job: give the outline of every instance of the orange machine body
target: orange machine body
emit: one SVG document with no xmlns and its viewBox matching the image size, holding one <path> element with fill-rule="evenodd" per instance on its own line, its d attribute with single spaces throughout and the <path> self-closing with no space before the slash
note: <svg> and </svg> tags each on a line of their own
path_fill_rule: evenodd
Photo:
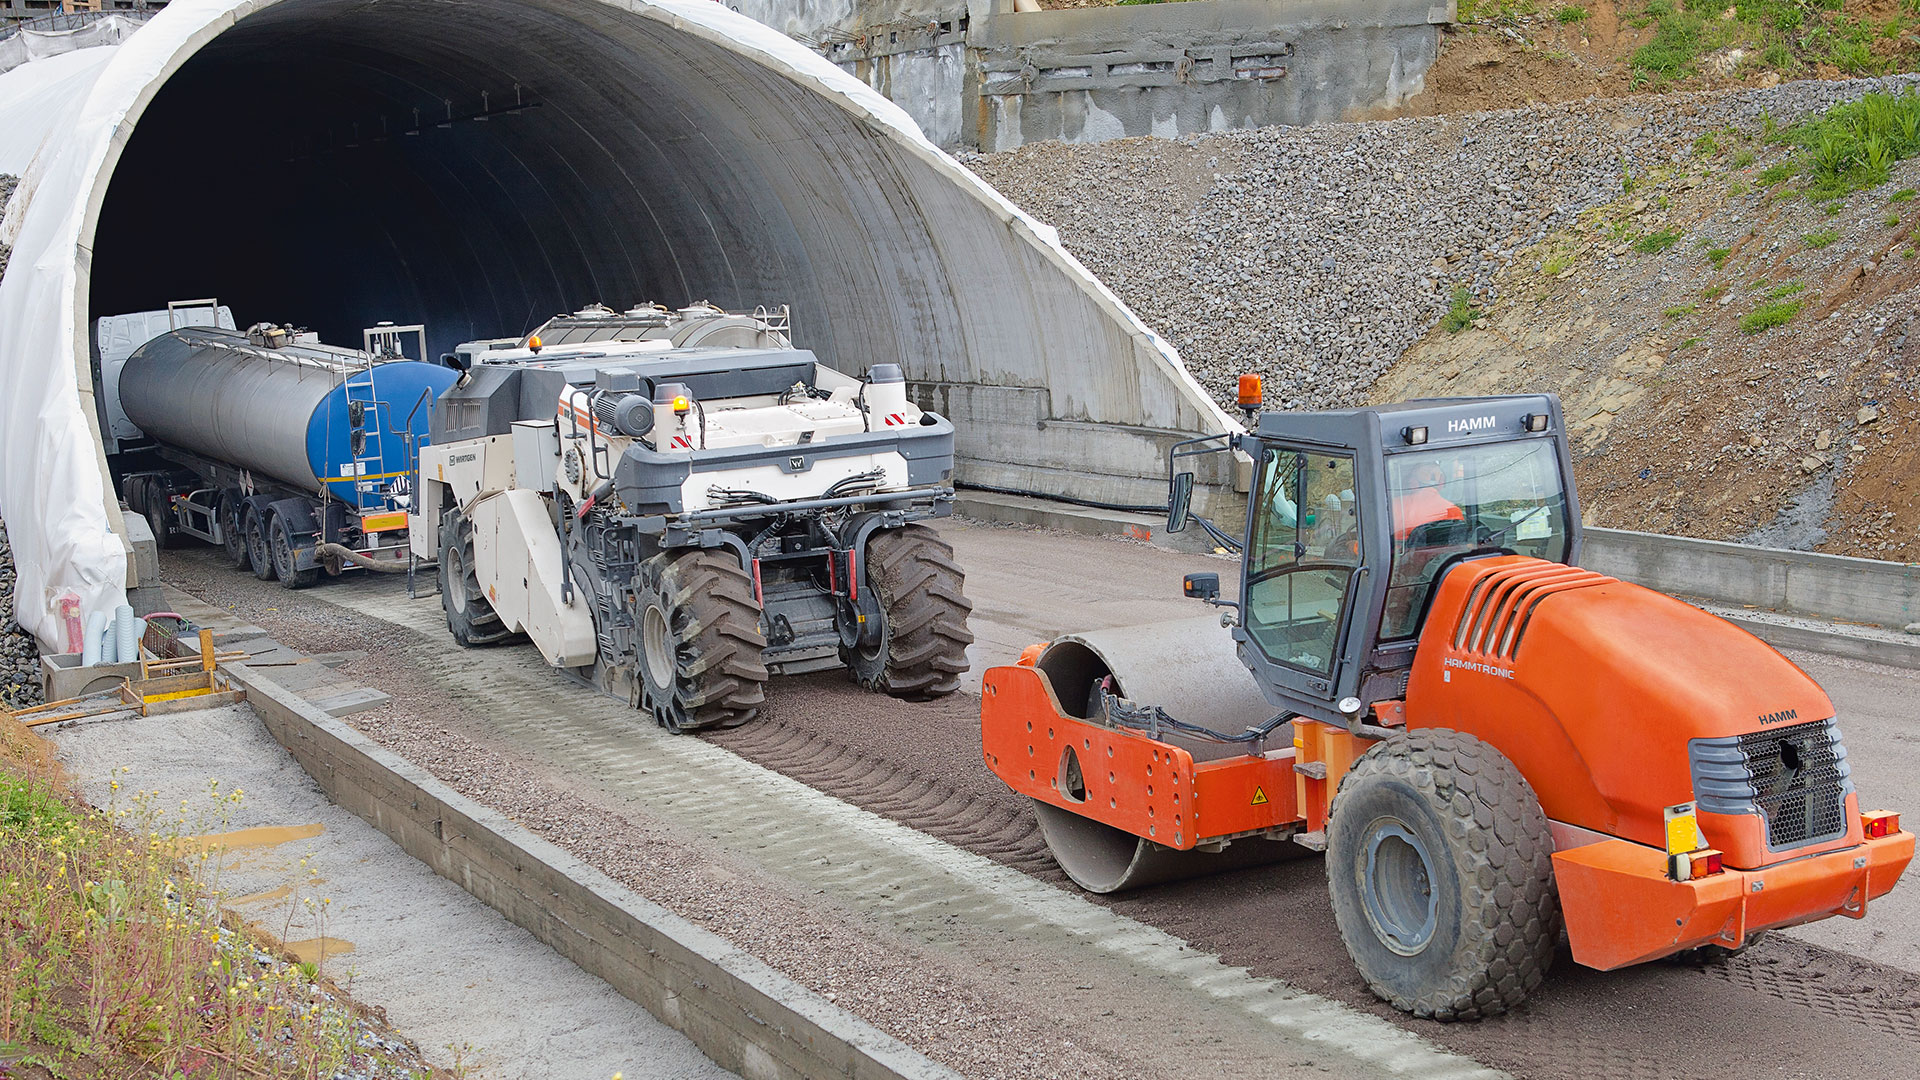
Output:
<svg viewBox="0 0 1920 1080">
<path fill-rule="evenodd" d="M 1462 562 L 1436 586 L 1403 701 L 1371 702 L 1370 725 L 1450 728 L 1474 734 L 1506 754 L 1529 782 L 1556 829 L 1555 879 L 1575 960 L 1607 970 L 1711 943 L 1734 946 L 1754 931 L 1839 915 L 1863 917 L 1868 901 L 1889 892 L 1915 854 L 1912 832 L 1865 837 L 1857 796 L 1846 790 L 1838 836 L 1772 846 L 1760 811 L 1696 814 L 1705 845 L 1723 853 L 1725 872 L 1678 881 L 1669 874 L 1666 810 L 1697 800 L 1690 745 L 1695 740 L 1729 741 L 1798 727 L 1827 729 L 1834 706 L 1816 683 L 1774 649 L 1724 620 L 1661 594 L 1585 570 L 1517 555 Z M 1066 715 L 1031 648 L 1018 665 L 991 669 L 985 676 L 982 704 L 983 749 L 988 766 L 1013 789 L 1177 851 L 1251 835 L 1294 836 L 1312 845 L 1346 769 L 1372 742 L 1336 725 L 1296 718 L 1291 746 L 1200 761 L 1173 741 Z"/>
</svg>

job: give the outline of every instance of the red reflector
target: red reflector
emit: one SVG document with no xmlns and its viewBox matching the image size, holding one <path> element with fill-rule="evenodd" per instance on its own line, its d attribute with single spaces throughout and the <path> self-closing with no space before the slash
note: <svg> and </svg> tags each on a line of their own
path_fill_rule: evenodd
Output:
<svg viewBox="0 0 1920 1080">
<path fill-rule="evenodd" d="M 1899 816 L 1897 812 L 1865 812 L 1862 816 L 1863 833 L 1868 838 L 1882 838 L 1900 832 Z"/>
</svg>

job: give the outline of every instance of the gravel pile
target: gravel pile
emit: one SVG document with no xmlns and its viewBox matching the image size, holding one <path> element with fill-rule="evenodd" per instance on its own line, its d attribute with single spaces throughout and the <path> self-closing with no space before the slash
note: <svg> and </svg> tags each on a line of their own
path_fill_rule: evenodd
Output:
<svg viewBox="0 0 1920 1080">
<path fill-rule="evenodd" d="M 38 673 L 38 649 L 34 638 L 15 622 L 14 596 L 15 574 L 13 558 L 4 523 L 0 520 L 0 707 L 15 709 L 43 702 Z"/>
<path fill-rule="evenodd" d="M 36 642 L 15 622 L 13 601 L 15 576 L 12 552 L 7 537 L 4 522 L 0 520 L 0 707 L 17 708 L 43 701 L 38 680 L 38 652 Z M 10 200 L 17 182 L 13 176 L 0 175 L 0 216 Z M 0 275 L 4 275 L 11 249 L 0 243 Z"/>
<path fill-rule="evenodd" d="M 1846 82 L 1799 81 L 1766 88 L 1592 101 L 1468 115 L 1241 131 L 1169 140 L 1138 138 L 1087 146 L 1046 143 L 967 160 L 972 168 L 1023 208 L 1058 227 L 1067 246 L 1182 353 L 1191 371 L 1223 402 L 1231 402 L 1238 373 L 1264 373 L 1269 403 L 1298 409 L 1361 403 L 1378 376 L 1445 313 L 1454 290 L 1464 286 L 1478 302 L 1495 297 L 1494 275 L 1515 256 L 1585 210 L 1621 197 L 1624 177 L 1687 158 L 1698 135 L 1728 126 L 1756 130 L 1768 114 L 1782 124 L 1875 89 L 1902 90 L 1916 81 L 1911 76 Z"/>
<path fill-rule="evenodd" d="M 10 201 L 17 184 L 17 178 L 6 175 L 0 175 L 0 216 L 4 216 L 5 209 Z M 6 244 L 0 244 L 0 276 L 3 276 L 6 270 L 11 249 Z"/>
</svg>

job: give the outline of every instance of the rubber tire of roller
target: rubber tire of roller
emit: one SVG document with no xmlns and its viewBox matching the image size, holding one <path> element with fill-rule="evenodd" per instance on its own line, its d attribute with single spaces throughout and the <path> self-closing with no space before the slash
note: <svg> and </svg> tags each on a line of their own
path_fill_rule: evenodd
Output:
<svg viewBox="0 0 1920 1080">
<path fill-rule="evenodd" d="M 222 547 L 224 554 L 233 567 L 237 569 L 248 568 L 251 560 L 242 526 L 245 514 L 244 504 L 238 495 L 232 492 L 225 492 L 219 499 L 217 513 L 224 537 Z"/>
<path fill-rule="evenodd" d="M 274 580 L 276 576 L 271 553 L 267 528 L 259 510 L 247 510 L 243 529 L 249 560 L 248 565 L 255 577 L 263 581 Z"/>
<path fill-rule="evenodd" d="M 967 666 L 966 648 L 974 639 L 966 623 L 973 607 L 963 592 L 964 577 L 951 548 L 933 529 L 915 523 L 874 533 L 867 542 L 865 557 L 867 586 L 877 593 L 884 623 L 874 647 L 841 647 L 841 658 L 853 680 L 866 689 L 910 701 L 924 701 L 954 693 Z"/>
<path fill-rule="evenodd" d="M 282 587 L 291 590 L 305 589 L 316 583 L 321 573 L 318 567 L 296 569 L 290 530 L 280 513 L 273 513 L 269 521 L 269 544 L 274 573 Z"/>
<path fill-rule="evenodd" d="M 1325 863 L 1334 914 L 1348 952 L 1373 992 L 1397 1008 L 1420 1017 L 1449 1021 L 1487 1018 L 1515 1008 L 1540 984 L 1552 962 L 1560 933 L 1560 915 L 1552 873 L 1553 842 L 1547 821 L 1528 782 L 1502 753 L 1470 734 L 1444 729 L 1421 729 L 1381 741 L 1361 757 L 1343 779 L 1329 812 Z M 1423 850 L 1433 899 L 1430 936 L 1410 956 L 1394 950 L 1370 913 L 1362 879 L 1367 872 L 1369 844 L 1407 843 L 1391 834 L 1397 826 Z"/>
<path fill-rule="evenodd" d="M 659 725 L 672 732 L 740 726 L 756 718 L 764 701 L 764 687 L 768 674 L 763 655 L 765 640 L 761 628 L 762 607 L 756 599 L 751 577 L 730 551 L 716 549 L 667 551 L 643 561 L 635 590 L 636 632 L 639 636 L 638 676 L 642 687 L 641 705 Z M 658 680 L 647 657 L 648 610 L 657 611 L 672 672 L 670 681 Z"/>
<path fill-rule="evenodd" d="M 523 635 L 509 631 L 480 586 L 475 567 L 472 525 L 459 511 L 449 511 L 443 518 L 440 531 L 441 546 L 438 563 L 438 584 L 450 633 L 461 647 L 482 647 L 521 639 Z"/>
</svg>

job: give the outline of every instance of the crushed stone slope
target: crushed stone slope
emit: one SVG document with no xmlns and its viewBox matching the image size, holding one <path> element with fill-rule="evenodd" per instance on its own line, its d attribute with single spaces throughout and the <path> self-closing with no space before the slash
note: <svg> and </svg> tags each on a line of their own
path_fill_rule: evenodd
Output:
<svg viewBox="0 0 1920 1080">
<path fill-rule="evenodd" d="M 1177 348 L 1208 391 L 1227 404 L 1240 372 L 1263 374 L 1272 408 L 1335 408 L 1418 393 L 1559 390 L 1583 401 L 1599 384 L 1613 388 L 1608 406 L 1574 418 L 1589 523 L 1719 538 L 1748 536 L 1776 543 L 1897 559 L 1919 516 L 1862 487 L 1837 484 L 1833 506 L 1861 523 L 1891 512 L 1874 531 L 1830 532 L 1821 492 L 1797 502 L 1809 484 L 1829 484 L 1850 465 L 1900 451 L 1896 410 L 1884 409 L 1863 442 L 1841 418 L 1840 399 L 1861 394 L 1851 354 L 1836 361 L 1799 325 L 1748 338 L 1723 326 L 1750 312 L 1745 294 L 1701 317 L 1698 335 L 1662 314 L 1686 303 L 1706 242 L 1726 247 L 1753 224 L 1760 195 L 1728 195 L 1785 152 L 1755 137 L 1768 118 L 1783 126 L 1873 90 L 1905 91 L 1911 76 L 1562 103 L 1500 112 L 1232 132 L 1173 140 L 1141 138 L 1087 146 L 1046 143 L 968 160 L 969 165 L 1024 208 L 1057 227 L 1067 245 Z M 1842 278 L 1894 241 L 1869 225 L 1886 214 L 1885 193 L 1854 195 L 1836 220 L 1805 200 L 1763 203 L 1781 230 L 1763 245 L 1770 262 L 1729 288 L 1729 295 L 1759 276 L 1804 282 L 1810 326 L 1830 296 L 1844 313 L 1875 312 L 1847 349 L 1910 305 L 1897 275 L 1841 292 Z M 1733 334 L 1752 361 L 1714 363 L 1705 395 L 1680 380 L 1692 366 L 1668 367 L 1669 351 L 1690 335 L 1709 339 L 1701 355 L 1716 355 L 1713 334 Z M 1752 404 L 1739 424 L 1730 409 L 1691 435 L 1672 426 L 1678 408 L 1771 395 L 1780 406 Z M 1435 328 L 1462 288 L 1484 328 L 1449 334 Z M 1797 263 L 1788 248 L 1802 231 L 1840 228 L 1840 237 Z M 1801 421 L 1809 443 L 1829 431 L 1824 468 L 1800 471 Z M 1543 291 L 1541 269 L 1570 237 L 1584 237 L 1576 254 Z M 1683 233 L 1664 254 L 1645 256 L 1630 245 L 1665 228 Z M 1756 247 L 1728 264 L 1727 279 L 1762 257 Z M 1721 448 L 1758 433 L 1760 455 Z M 1700 155 L 1703 134 L 1728 143 L 1719 155 Z M 1755 160 L 1735 167 L 1739 146 L 1752 146 Z M 1803 382 L 1836 366 L 1848 375 Z M 1666 488 L 1635 488 L 1659 476 Z"/>
</svg>

